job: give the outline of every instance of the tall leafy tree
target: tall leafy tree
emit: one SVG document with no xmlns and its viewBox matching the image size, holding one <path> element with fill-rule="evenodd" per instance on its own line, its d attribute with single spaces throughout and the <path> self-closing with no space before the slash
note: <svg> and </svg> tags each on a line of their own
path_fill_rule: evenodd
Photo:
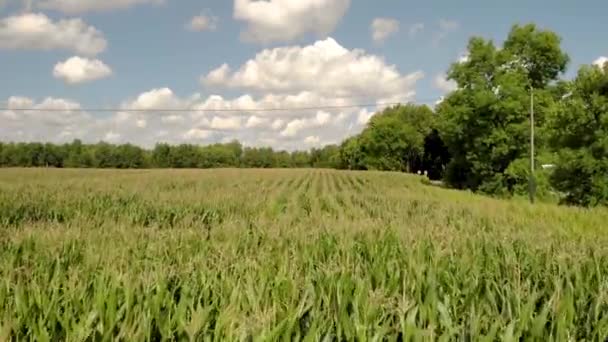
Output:
<svg viewBox="0 0 608 342">
<path fill-rule="evenodd" d="M 449 185 L 459 188 L 467 188 L 493 194 L 511 193 L 521 178 L 511 176 L 505 172 L 514 161 L 529 157 L 529 113 L 530 93 L 533 88 L 536 99 L 536 117 L 538 126 L 543 126 L 547 112 L 554 102 L 554 93 L 548 88 L 565 69 L 569 58 L 560 48 L 560 37 L 550 31 L 540 29 L 532 24 L 522 26 L 514 25 L 501 50 L 491 42 L 478 37 L 471 38 L 468 47 L 468 60 L 451 65 L 447 76 L 458 84 L 458 89 L 449 95 L 438 107 L 440 132 L 450 151 L 452 158 L 447 168 L 445 178 Z M 543 147 L 545 140 L 541 133 L 538 138 L 539 149 Z"/>
<path fill-rule="evenodd" d="M 552 178 L 552 182 L 555 188 L 566 194 L 564 201 L 569 204 L 589 206 L 600 205 L 608 205 L 608 63 L 602 67 L 592 66 L 583 66 L 571 86 L 572 95 L 557 106 L 556 114 L 551 121 L 551 146 L 558 150 L 559 158 L 556 169 Z"/>
</svg>

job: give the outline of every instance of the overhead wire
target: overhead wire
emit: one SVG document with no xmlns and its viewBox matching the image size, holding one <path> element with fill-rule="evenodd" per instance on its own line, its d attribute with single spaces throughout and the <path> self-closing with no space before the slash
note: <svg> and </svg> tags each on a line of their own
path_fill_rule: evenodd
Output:
<svg viewBox="0 0 608 342">
<path fill-rule="evenodd" d="M 157 112 L 269 112 L 292 111 L 324 110 L 341 109 L 367 108 L 374 107 L 385 107 L 411 103 L 415 101 L 408 100 L 401 102 L 387 102 L 365 103 L 360 104 L 313 106 L 293 107 L 279 107 L 257 108 L 220 108 L 216 109 L 212 108 L 79 108 L 44 108 L 36 107 L 26 108 L 22 107 L 18 108 L 12 108 L 8 106 L 1 107 L 0 111 L 27 112 L 27 111 L 36 112 L 131 112 L 135 113 L 140 112 L 144 113 L 148 112 L 152 113 Z M 437 101 L 437 98 L 426 100 L 417 100 L 416 103 L 425 103 Z"/>
</svg>

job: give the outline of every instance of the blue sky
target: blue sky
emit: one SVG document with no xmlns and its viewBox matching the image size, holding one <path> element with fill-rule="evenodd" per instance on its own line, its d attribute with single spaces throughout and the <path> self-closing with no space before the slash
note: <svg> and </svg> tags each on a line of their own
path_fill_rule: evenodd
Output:
<svg viewBox="0 0 608 342">
<path fill-rule="evenodd" d="M 348 111 L 304 111 L 296 113 L 213 112 L 213 108 L 236 109 L 293 106 L 286 96 L 305 98 L 298 106 L 366 103 L 387 100 L 432 103 L 451 88 L 451 84 L 438 81 L 450 64 L 463 55 L 468 39 L 474 34 L 501 42 L 513 24 L 534 22 L 563 36 L 563 47 L 572 57 L 566 77 L 571 77 L 579 66 L 608 55 L 608 44 L 606 40 L 608 3 L 600 0 L 572 1 L 433 1 L 419 2 L 388 0 L 272 0 L 269 7 L 257 11 L 261 1 L 249 0 L 95 0 L 5 0 L 1 9 L 0 38 L 0 99 L 4 106 L 66 107 L 66 112 L 5 112 L 0 127 L 0 140 L 69 140 L 76 137 L 89 141 L 104 140 L 150 145 L 157 141 L 206 143 L 238 138 L 251 145 L 270 145 L 288 149 L 334 142 L 359 131 L 375 108 L 354 108 Z M 156 113 L 147 115 L 130 113 L 68 112 L 75 108 L 149 108 L 154 104 L 167 108 L 199 108 L 197 113 Z M 225 64 L 230 67 L 223 77 L 210 82 L 209 73 Z M 273 69 L 280 64 L 301 74 L 295 77 Z M 258 62 L 256 75 L 244 72 L 247 61 Z M 323 56 L 330 50 L 350 56 L 326 60 Z M 298 46 L 303 50 L 319 41 L 327 42 L 312 51 L 288 50 Z M 187 27 L 195 15 L 203 17 L 196 29 Z M 68 20 L 81 20 L 68 30 L 59 23 Z M 211 104 L 210 95 L 222 96 L 220 103 Z M 378 18 L 377 37 L 374 41 L 373 24 Z M 60 73 L 54 72 L 58 63 L 65 64 Z M 80 58 L 80 63 L 64 63 L 73 58 Z M 280 56 L 291 51 L 293 60 Z M 384 88 L 381 81 L 395 85 Z M 269 54 L 256 60 L 266 50 Z M 242 96 L 251 96 L 252 103 Z"/>
</svg>

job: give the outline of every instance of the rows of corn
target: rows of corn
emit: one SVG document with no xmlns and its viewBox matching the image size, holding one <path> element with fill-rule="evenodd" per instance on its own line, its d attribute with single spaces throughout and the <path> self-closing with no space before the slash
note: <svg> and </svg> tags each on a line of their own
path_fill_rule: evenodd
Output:
<svg viewBox="0 0 608 342">
<path fill-rule="evenodd" d="M 446 340 L 607 340 L 608 329 L 608 210 L 589 210 L 542 205 L 532 206 L 518 200 L 501 201 L 424 185 L 420 178 L 394 173 L 362 173 L 321 170 L 171 170 L 145 171 L 0 169 L 0 340 L 72 341 L 207 340 L 402 340 L 423 341 Z"/>
</svg>

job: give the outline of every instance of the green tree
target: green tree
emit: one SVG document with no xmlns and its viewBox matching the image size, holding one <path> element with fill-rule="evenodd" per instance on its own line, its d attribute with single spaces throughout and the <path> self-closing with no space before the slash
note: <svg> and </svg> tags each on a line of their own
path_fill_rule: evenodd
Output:
<svg viewBox="0 0 608 342">
<path fill-rule="evenodd" d="M 327 145 L 322 148 L 318 149 L 314 148 L 310 151 L 310 162 L 313 167 L 318 168 L 338 168 L 340 163 L 340 155 L 339 157 L 340 150 L 339 146 L 335 145 Z"/>
<path fill-rule="evenodd" d="M 339 155 L 340 161 L 340 168 L 344 169 L 353 170 L 365 170 L 366 168 L 364 161 L 364 153 L 362 149 L 359 136 L 356 136 L 345 139 L 340 147 L 340 151 Z"/>
<path fill-rule="evenodd" d="M 279 168 L 288 168 L 292 167 L 291 155 L 286 151 L 277 151 L 279 152 L 275 152 L 274 161 L 273 163 L 274 167 Z"/>
<path fill-rule="evenodd" d="M 358 168 L 409 172 L 422 171 L 424 143 L 425 138 L 432 130 L 434 114 L 428 106 L 418 106 L 409 104 L 391 107 L 372 117 L 367 126 L 356 141 L 350 141 L 342 147 L 350 149 L 342 154 L 343 161 L 345 157 L 350 168 Z"/>
<path fill-rule="evenodd" d="M 571 96 L 557 105 L 556 114 L 552 118 L 550 125 L 552 129 L 551 146 L 558 151 L 559 157 L 556 169 L 551 180 L 556 189 L 565 193 L 564 203 L 588 206 L 603 205 L 608 205 L 608 63 L 601 68 L 596 66 L 582 66 L 571 86 Z"/>
<path fill-rule="evenodd" d="M 243 154 L 242 159 L 242 163 L 244 167 L 253 168 L 273 168 L 275 159 L 273 148 L 245 148 Z"/>
<path fill-rule="evenodd" d="M 299 168 L 306 168 L 311 166 L 311 158 L 310 154 L 306 151 L 295 151 L 291 153 L 291 163 L 292 167 Z"/>
<path fill-rule="evenodd" d="M 554 32 L 539 29 L 533 24 L 522 26 L 514 26 L 501 50 L 491 42 L 477 37 L 471 39 L 468 46 L 468 61 L 452 64 L 447 76 L 458 84 L 458 89 L 450 94 L 438 107 L 440 133 L 452 156 L 445 175 L 446 183 L 457 188 L 466 188 L 493 194 L 512 193 L 521 180 L 505 172 L 513 161 L 529 156 L 529 115 L 530 89 L 534 89 L 536 101 L 536 122 L 539 127 L 544 126 L 546 116 L 555 102 L 554 93 L 550 84 L 566 67 L 568 56 L 561 50 L 559 37 Z M 537 138 L 538 149 L 542 151 L 547 143 L 542 128 Z"/>
<path fill-rule="evenodd" d="M 86 167 L 85 163 L 82 161 L 83 157 L 84 147 L 81 140 L 76 139 L 69 143 L 64 145 L 65 154 L 65 158 L 64 163 L 65 167 L 73 168 Z"/>
<path fill-rule="evenodd" d="M 114 148 L 116 148 L 112 145 L 104 142 L 101 142 L 91 147 L 93 152 L 93 166 L 99 168 L 114 168 L 117 166 L 117 162 L 115 159 Z"/>
<path fill-rule="evenodd" d="M 166 168 L 171 167 L 171 146 L 165 143 L 157 143 L 153 149 L 151 158 L 153 166 L 159 168 Z"/>
<path fill-rule="evenodd" d="M 6 167 L 11 166 L 12 162 L 11 160 L 12 152 L 12 144 L 8 143 L 4 143 L 0 142 L 0 167 Z"/>
<path fill-rule="evenodd" d="M 112 150 L 112 154 L 113 166 L 111 167 L 126 169 L 135 169 L 142 168 L 146 166 L 145 159 L 145 154 L 143 149 L 137 146 L 130 144 L 125 144 L 114 147 Z"/>
<path fill-rule="evenodd" d="M 40 166 L 62 168 L 64 165 L 65 154 L 65 150 L 60 146 L 51 143 L 47 143 L 43 146 L 43 150 L 40 163 Z"/>
<path fill-rule="evenodd" d="M 173 168 L 197 168 L 201 163 L 201 155 L 199 147 L 194 145 L 186 144 L 180 144 L 182 145 L 175 146 L 170 149 L 170 154 L 169 158 L 170 162 L 170 166 Z"/>
</svg>

